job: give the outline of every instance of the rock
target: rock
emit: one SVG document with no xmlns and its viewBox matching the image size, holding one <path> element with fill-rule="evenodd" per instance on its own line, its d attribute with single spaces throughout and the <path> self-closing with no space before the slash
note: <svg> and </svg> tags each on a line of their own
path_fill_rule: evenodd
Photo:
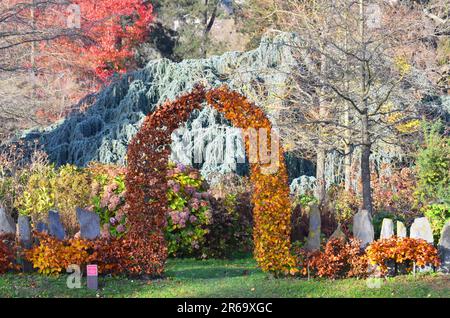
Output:
<svg viewBox="0 0 450 318">
<path fill-rule="evenodd" d="M 19 215 L 18 220 L 18 235 L 20 244 L 24 247 L 28 249 L 31 248 L 32 242 L 31 222 L 31 218 L 29 216 Z"/>
<path fill-rule="evenodd" d="M 432 244 L 434 243 L 433 232 L 430 224 L 427 218 L 426 217 L 422 217 L 420 218 L 416 218 L 413 223 L 410 229 L 410 238 L 423 239 Z"/>
<path fill-rule="evenodd" d="M 56 211 L 51 210 L 48 214 L 49 233 L 50 235 L 55 237 L 60 240 L 64 240 L 66 235 L 65 232 L 63 225 L 61 222 L 59 213 Z"/>
<path fill-rule="evenodd" d="M 333 239 L 340 239 L 346 241 L 347 239 L 346 235 L 345 234 L 342 230 L 341 228 L 341 224 L 339 224 L 337 228 L 330 237 L 328 241 L 332 240 Z"/>
<path fill-rule="evenodd" d="M 438 248 L 442 264 L 441 263 L 440 271 L 445 273 L 448 274 L 450 273 L 450 220 L 448 220 L 444 226 L 441 235 L 438 246 Z"/>
<path fill-rule="evenodd" d="M 38 222 L 35 228 L 37 232 L 42 233 L 49 233 L 49 229 L 47 224 L 43 222 Z"/>
<path fill-rule="evenodd" d="M 361 247 L 364 248 L 374 240 L 374 228 L 372 222 L 372 218 L 367 210 L 362 210 L 356 214 L 353 219 L 353 234 L 355 238 L 361 241 Z"/>
<path fill-rule="evenodd" d="M 0 208 L 0 234 L 15 234 L 16 232 L 16 226 L 12 217 L 7 214 L 5 210 L 1 207 Z"/>
<path fill-rule="evenodd" d="M 426 217 L 422 217 L 420 218 L 416 218 L 413 223 L 410 229 L 410 237 L 413 238 L 418 239 L 422 239 L 426 241 L 431 244 L 434 244 L 434 238 L 432 229 L 430 223 Z M 426 272 L 433 272 L 434 268 L 431 266 L 426 266 L 422 267 L 418 267 L 416 270 L 423 273 Z"/>
<path fill-rule="evenodd" d="M 388 218 L 384 218 L 382 224 L 380 236 L 380 239 L 387 239 L 393 236 L 394 236 L 394 224 L 392 220 Z"/>
<path fill-rule="evenodd" d="M 76 209 L 77 217 L 78 221 L 80 225 L 80 235 L 82 239 L 94 240 L 100 236 L 100 217 L 94 212 L 89 211 L 79 208 Z"/>
<path fill-rule="evenodd" d="M 399 221 L 397 221 L 397 237 L 399 238 L 403 238 L 407 237 L 407 229 L 403 222 Z"/>
<path fill-rule="evenodd" d="M 306 247 L 307 250 L 312 251 L 320 250 L 321 240 L 321 216 L 319 208 L 317 204 L 311 204 L 309 207 L 309 229 Z"/>
</svg>

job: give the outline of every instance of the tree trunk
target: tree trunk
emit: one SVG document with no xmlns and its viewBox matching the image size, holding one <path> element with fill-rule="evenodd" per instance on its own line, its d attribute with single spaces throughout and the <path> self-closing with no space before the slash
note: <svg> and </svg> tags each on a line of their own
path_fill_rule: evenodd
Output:
<svg viewBox="0 0 450 318">
<path fill-rule="evenodd" d="M 205 0 L 204 6 L 203 19 L 204 28 L 203 31 L 201 43 L 200 52 L 202 58 L 206 58 L 207 56 L 207 48 L 208 34 L 207 30 L 208 22 L 208 0 Z"/>
<path fill-rule="evenodd" d="M 363 208 L 368 211 L 371 216 L 372 213 L 372 196 L 371 192 L 370 159 L 371 147 L 369 127 L 369 109 L 367 96 L 368 71 L 366 68 L 365 61 L 366 57 L 367 47 L 365 40 L 365 21 L 364 0 L 359 0 L 360 10 L 360 35 L 362 46 L 361 79 L 361 105 L 362 109 L 360 114 L 361 116 L 361 142 L 362 146 L 361 153 L 361 174 L 362 186 Z"/>
<path fill-rule="evenodd" d="M 316 182 L 315 195 L 318 201 L 319 206 L 322 206 L 325 201 L 326 193 L 325 167 L 326 157 L 326 152 L 324 148 L 319 144 L 317 152 L 316 175 Z"/>
<path fill-rule="evenodd" d="M 351 145 L 346 145 L 344 151 L 345 151 L 344 164 L 344 183 L 345 189 L 346 191 L 350 191 L 352 187 L 351 180 L 352 182 L 352 149 Z"/>
<path fill-rule="evenodd" d="M 361 157 L 361 171 L 362 187 L 363 205 L 363 209 L 367 210 L 372 215 L 372 199 L 371 186 L 370 163 L 370 158 L 371 148 L 369 132 L 368 126 L 369 122 L 367 113 L 362 114 L 361 123 L 362 146 Z"/>
<path fill-rule="evenodd" d="M 202 37 L 201 48 L 201 55 L 203 58 L 207 58 L 207 48 L 209 40 L 209 35 L 216 19 L 219 2 L 220 1 L 216 1 L 212 10 L 211 15 L 212 16 L 208 17 L 209 5 L 209 1 L 205 0 L 204 6 L 205 4 L 204 15 L 204 28 Z"/>
</svg>

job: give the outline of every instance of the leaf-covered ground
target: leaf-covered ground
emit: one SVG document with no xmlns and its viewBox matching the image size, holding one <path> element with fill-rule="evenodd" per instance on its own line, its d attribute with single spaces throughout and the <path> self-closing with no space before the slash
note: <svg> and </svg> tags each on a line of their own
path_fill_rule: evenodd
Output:
<svg viewBox="0 0 450 318">
<path fill-rule="evenodd" d="M 306 297 L 418 297 L 422 298 L 431 297 L 450 297 L 450 277 L 436 274 L 432 274 L 391 278 L 380 282 L 363 280 L 349 279 L 332 281 L 323 279 L 317 280 L 295 279 L 291 278 L 281 279 L 272 279 L 260 271 L 253 259 L 242 259 L 230 261 L 214 260 L 203 261 L 187 259 L 188 260 L 170 260 L 167 267 L 166 278 L 161 280 L 149 281 L 135 280 L 122 277 L 115 278 L 109 277 L 100 278 L 100 290 L 96 292 L 87 289 L 85 280 L 83 280 L 81 289 L 69 289 L 66 284 L 67 276 L 63 275 L 58 278 L 41 276 L 36 274 L 8 274 L 0 276 L 0 297 Z"/>
</svg>

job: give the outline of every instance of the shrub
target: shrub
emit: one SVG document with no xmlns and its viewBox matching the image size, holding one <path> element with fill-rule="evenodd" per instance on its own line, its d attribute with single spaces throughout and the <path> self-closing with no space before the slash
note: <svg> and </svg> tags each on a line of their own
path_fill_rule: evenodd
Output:
<svg viewBox="0 0 450 318">
<path fill-rule="evenodd" d="M 76 207 L 85 207 L 89 205 L 90 191 L 90 175 L 83 169 L 70 165 L 63 166 L 57 169 L 52 165 L 43 166 L 33 171 L 29 177 L 22 195 L 16 200 L 16 206 L 20 214 L 27 215 L 32 217 L 33 222 L 45 221 L 49 210 L 53 209 L 57 209 L 61 215 L 61 219 L 69 234 L 75 234 L 79 229 L 75 211 Z"/>
<path fill-rule="evenodd" d="M 244 193 L 236 194 L 229 193 L 225 198 L 211 199 L 212 222 L 208 226 L 208 232 L 205 237 L 204 243 L 202 247 L 202 258 L 229 258 L 250 252 L 253 248 L 252 233 L 253 224 L 252 207 L 249 194 Z"/>
<path fill-rule="evenodd" d="M 438 242 L 443 228 L 447 221 L 450 220 L 450 206 L 445 204 L 433 204 L 428 206 L 423 209 L 425 215 L 430 222 L 432 227 L 434 236 L 435 242 Z"/>
<path fill-rule="evenodd" d="M 348 242 L 338 239 L 333 239 L 326 243 L 323 251 L 320 251 L 309 253 L 302 249 L 297 249 L 296 253 L 298 257 L 298 262 L 301 266 L 301 273 L 306 276 L 308 273 L 313 276 L 324 277 L 333 279 L 351 277 L 365 277 L 369 274 L 368 267 L 368 261 L 366 256 L 360 248 L 360 242 L 352 239 Z"/>
<path fill-rule="evenodd" d="M 393 215 L 400 220 L 407 223 L 412 223 L 413 219 L 420 215 L 419 207 L 419 203 L 415 196 L 416 183 L 417 183 L 414 171 L 410 168 L 403 168 L 398 170 L 387 165 L 382 165 L 379 175 L 373 174 L 372 175 L 373 201 L 374 211 L 384 211 Z"/>
<path fill-rule="evenodd" d="M 131 258 L 127 242 L 123 239 L 118 239 L 113 237 L 109 239 L 101 239 L 97 240 L 92 243 L 92 254 L 89 258 L 91 264 L 97 264 L 98 268 L 99 274 L 111 274 L 116 275 L 126 273 L 129 267 L 132 263 L 132 256 Z"/>
<path fill-rule="evenodd" d="M 440 121 L 425 128 L 424 133 L 424 142 L 418 153 L 416 162 L 417 166 L 418 185 L 417 190 L 417 194 L 422 202 L 431 203 L 443 203 L 450 204 L 450 138 L 440 134 L 443 129 L 443 125 Z"/>
<path fill-rule="evenodd" d="M 225 199 L 228 195 L 251 194 L 252 192 L 252 185 L 249 178 L 244 176 L 240 176 L 234 173 L 223 173 L 215 172 L 208 175 L 208 179 L 211 180 L 210 185 L 209 191 L 214 198 L 219 199 Z"/>
<path fill-rule="evenodd" d="M 48 211 L 55 208 L 54 194 L 52 190 L 52 181 L 55 177 L 56 173 L 53 165 L 45 166 L 38 170 L 32 172 L 26 184 L 25 189 L 22 194 L 18 199 L 16 203 L 16 206 L 20 214 L 31 216 L 34 222 L 37 222 L 46 219 Z"/>
<path fill-rule="evenodd" d="M 388 239 L 384 239 L 372 242 L 366 249 L 367 256 L 372 265 L 378 265 L 382 274 L 387 274 L 389 264 L 395 264 L 395 268 L 402 264 L 406 271 L 411 273 L 414 263 L 419 267 L 423 267 L 428 265 L 439 266 L 440 262 L 437 249 L 435 247 L 424 240 L 409 238 L 399 238 L 393 237 Z"/>
<path fill-rule="evenodd" d="M 351 222 L 352 217 L 358 210 L 361 205 L 361 197 L 353 190 L 347 190 L 342 186 L 335 186 L 331 187 L 328 193 L 330 200 L 333 204 L 335 212 L 335 216 L 338 223 L 345 224 Z"/>
<path fill-rule="evenodd" d="M 299 242 L 304 243 L 308 235 L 309 229 L 309 214 L 306 207 L 304 207 L 300 204 L 294 204 L 292 215 L 292 232 L 291 237 L 293 242 Z M 321 217 L 321 233 L 324 238 L 329 238 L 333 234 L 336 229 L 338 225 L 334 209 L 329 207 L 329 205 L 324 205 L 320 207 Z M 346 224 L 342 225 L 341 223 L 341 227 L 345 230 L 347 229 Z"/>
<path fill-rule="evenodd" d="M 211 207 L 209 201 L 209 195 L 207 191 L 207 186 L 199 171 L 181 164 L 170 164 L 168 172 L 168 182 L 169 188 L 167 193 L 167 197 L 169 209 L 167 220 L 167 225 L 165 234 L 167 239 L 169 255 L 176 256 L 191 256 L 199 253 L 204 242 L 205 236 L 208 232 L 208 226 L 212 221 Z"/>
<path fill-rule="evenodd" d="M 39 244 L 25 252 L 25 258 L 32 263 L 34 268 L 37 268 L 39 273 L 47 275 L 58 275 L 70 265 L 75 264 L 82 266 L 88 263 L 90 259 L 89 250 L 91 246 L 90 242 L 78 239 L 72 239 L 61 241 L 42 233 L 34 233 L 39 240 Z"/>
<path fill-rule="evenodd" d="M 14 236 L 10 235 L 0 235 L 0 274 L 3 274 L 10 270 L 14 270 L 18 269 L 16 262 L 16 248 L 14 242 Z"/>
<path fill-rule="evenodd" d="M 125 182 L 125 177 L 126 169 L 111 165 L 103 165 L 95 163 L 90 165 L 88 169 L 92 175 L 91 194 L 92 206 L 88 208 L 95 212 L 99 215 L 102 227 L 102 236 L 106 238 L 110 236 L 120 238 L 126 234 L 127 229 L 126 208 L 127 208 L 125 200 L 126 191 Z"/>
<path fill-rule="evenodd" d="M 33 173 L 49 165 L 46 153 L 36 150 L 28 157 L 24 150 L 25 147 L 21 147 L 20 141 L 18 144 L 13 144 L 0 150 L 0 203 L 5 209 L 8 214 L 13 215 L 17 215 L 17 210 L 15 204 L 18 199 L 22 194 L 26 186 L 29 176 Z"/>
<path fill-rule="evenodd" d="M 65 165 L 57 169 L 53 179 L 51 179 L 51 186 L 55 207 L 59 212 L 61 216 L 61 219 L 69 234 L 74 234 L 79 230 L 79 225 L 76 216 L 76 207 L 86 208 L 90 202 L 90 191 L 91 177 L 87 170 L 71 165 Z"/>
<path fill-rule="evenodd" d="M 311 203 L 317 203 L 317 199 L 311 194 L 302 194 L 298 196 L 295 199 L 294 205 L 298 204 L 304 208 L 309 207 L 307 206 Z"/>
</svg>

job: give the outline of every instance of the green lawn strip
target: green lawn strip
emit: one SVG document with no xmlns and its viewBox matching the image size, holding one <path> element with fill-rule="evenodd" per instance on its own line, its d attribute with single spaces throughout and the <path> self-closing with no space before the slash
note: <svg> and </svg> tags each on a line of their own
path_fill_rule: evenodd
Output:
<svg viewBox="0 0 450 318">
<path fill-rule="evenodd" d="M 190 259 L 168 261 L 166 273 L 166 278 L 152 281 L 145 281 L 121 277 L 99 277 L 100 291 L 89 291 L 83 278 L 83 289 L 69 289 L 66 284 L 67 276 L 63 274 L 59 277 L 47 277 L 36 274 L 8 274 L 0 276 L 0 297 L 159 297 L 289 297 L 299 297 L 303 298 L 318 297 L 415 297 L 423 298 L 428 297 L 450 297 L 450 278 L 444 275 L 432 274 L 413 276 L 404 276 L 382 280 L 377 288 L 371 288 L 367 281 L 362 279 L 347 279 L 339 280 L 317 279 L 310 280 L 290 278 L 274 279 L 263 273 L 258 269 L 254 260 L 249 258 L 234 260 L 207 260 L 203 261 Z"/>
</svg>

